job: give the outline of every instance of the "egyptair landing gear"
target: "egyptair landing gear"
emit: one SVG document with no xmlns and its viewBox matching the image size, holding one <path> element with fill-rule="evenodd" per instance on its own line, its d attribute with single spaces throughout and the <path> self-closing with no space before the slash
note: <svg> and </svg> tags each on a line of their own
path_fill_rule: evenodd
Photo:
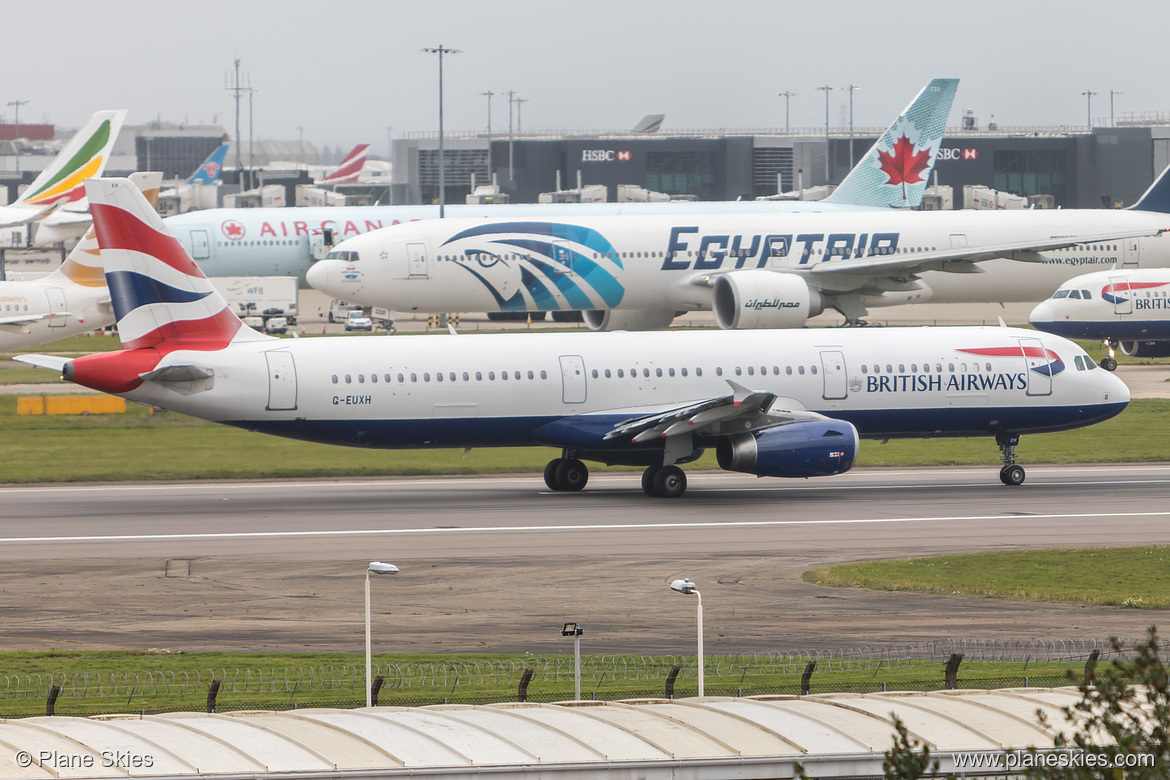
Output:
<svg viewBox="0 0 1170 780">
<path fill-rule="evenodd" d="M 666 466 L 650 466 L 642 474 L 642 488 L 646 494 L 653 497 L 668 498 L 678 498 L 685 492 L 687 483 L 685 472 L 679 467 L 672 465 Z"/>
<path fill-rule="evenodd" d="M 1112 372 L 1116 370 L 1118 364 L 1115 358 L 1116 349 L 1119 345 L 1117 339 L 1106 339 L 1103 343 L 1107 352 L 1106 356 L 1102 358 L 1099 363 L 1100 367 Z"/>
<path fill-rule="evenodd" d="M 1017 486 L 1023 483 L 1026 475 L 1024 469 L 1016 463 L 1016 454 L 1015 449 L 1019 442 L 1020 436 L 1016 434 L 997 434 L 996 440 L 1002 454 L 1003 465 L 1000 471 L 1000 478 L 1004 485 Z"/>
<path fill-rule="evenodd" d="M 574 457 L 564 457 L 551 460 L 546 466 L 544 472 L 544 479 L 547 486 L 552 490 L 557 491 L 573 492 L 582 490 L 587 483 L 589 474 L 587 466 L 580 460 Z"/>
</svg>

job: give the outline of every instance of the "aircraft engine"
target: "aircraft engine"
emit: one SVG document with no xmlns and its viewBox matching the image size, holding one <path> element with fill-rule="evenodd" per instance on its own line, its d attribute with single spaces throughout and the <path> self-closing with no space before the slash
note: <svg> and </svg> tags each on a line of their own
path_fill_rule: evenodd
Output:
<svg viewBox="0 0 1170 780">
<path fill-rule="evenodd" d="M 583 320 L 592 331 L 615 331 L 619 330 L 632 331 L 657 330 L 669 326 L 678 313 L 673 310 L 660 310 L 652 309 L 632 310 L 588 310 L 583 312 Z"/>
<path fill-rule="evenodd" d="M 717 323 L 724 329 L 769 328 L 801 328 L 808 319 L 821 313 L 824 309 L 822 295 L 811 287 L 799 276 L 767 270 L 745 270 L 719 275 L 714 284 L 713 308 Z"/>
<path fill-rule="evenodd" d="M 720 440 L 716 448 L 717 460 L 720 467 L 726 470 L 749 473 L 759 476 L 798 478 L 839 474 L 850 470 L 856 459 L 859 447 L 859 438 L 855 427 L 847 421 L 828 419 L 819 421 L 785 424 L 755 432 L 737 434 Z"/>
<path fill-rule="evenodd" d="M 1170 341 L 1159 341 L 1139 340 L 1137 341 L 1120 341 L 1120 349 L 1123 354 L 1132 357 L 1166 357 L 1170 356 Z"/>
</svg>

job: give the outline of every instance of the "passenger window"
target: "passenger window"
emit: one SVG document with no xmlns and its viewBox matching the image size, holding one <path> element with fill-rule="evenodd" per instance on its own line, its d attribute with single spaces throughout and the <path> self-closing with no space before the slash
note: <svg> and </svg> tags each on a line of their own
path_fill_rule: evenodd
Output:
<svg viewBox="0 0 1170 780">
<path fill-rule="evenodd" d="M 742 375 L 742 371 L 741 367 L 737 366 L 736 368 L 735 366 L 735 372 L 736 376 L 740 376 Z"/>
<path fill-rule="evenodd" d="M 489 371 L 488 373 L 488 377 L 489 381 L 494 381 L 495 379 L 495 375 L 493 371 Z"/>
<path fill-rule="evenodd" d="M 346 374 L 344 378 L 345 379 L 345 383 L 348 384 L 352 383 L 352 379 L 351 375 L 347 374 Z"/>
<path fill-rule="evenodd" d="M 899 364 L 898 369 L 899 374 L 905 373 L 905 369 L 904 364 Z"/>
<path fill-rule="evenodd" d="M 812 365 L 810 368 L 811 374 L 815 375 L 818 373 L 818 369 L 816 365 Z"/>
<path fill-rule="evenodd" d="M 358 377 L 358 383 L 360 384 L 364 384 L 365 382 L 365 378 L 364 374 L 359 374 Z"/>
<path fill-rule="evenodd" d="M 508 379 L 508 375 L 507 371 L 502 371 L 500 376 L 502 381 L 506 381 Z"/>
<path fill-rule="evenodd" d="M 774 365 L 773 368 L 773 374 L 777 376 L 780 374 L 780 370 L 778 365 Z"/>
<path fill-rule="evenodd" d="M 917 368 L 917 364 L 912 363 L 911 366 L 911 373 L 917 373 L 918 369 Z"/>
<path fill-rule="evenodd" d="M 591 373 L 592 378 L 596 379 L 599 378 L 599 373 L 597 369 L 593 369 Z M 529 372 L 529 378 L 532 378 L 532 374 L 533 373 Z"/>
<path fill-rule="evenodd" d="M 805 368 L 802 364 L 801 366 L 798 366 L 798 374 L 800 375 L 804 375 L 805 373 Z"/>
<path fill-rule="evenodd" d="M 384 375 L 384 379 L 385 383 L 391 383 L 392 379 L 391 374 L 387 373 Z M 401 383 L 401 375 L 399 375 L 399 380 Z"/>
<path fill-rule="evenodd" d="M 673 368 L 668 369 L 668 373 L 670 377 L 674 377 L 675 375 L 675 369 Z"/>
<path fill-rule="evenodd" d="M 656 368 L 655 372 L 657 377 L 661 378 L 663 376 L 663 372 L 661 368 Z"/>
<path fill-rule="evenodd" d="M 644 367 L 643 372 L 643 377 L 647 379 L 650 375 L 649 369 Z"/>
<path fill-rule="evenodd" d="M 616 373 L 617 373 L 617 378 L 624 378 L 624 373 L 623 369 L 619 368 Z"/>
<path fill-rule="evenodd" d="M 786 366 L 785 370 L 787 375 L 791 376 L 793 372 L 792 371 L 792 367 L 790 366 Z"/>
<path fill-rule="evenodd" d="M 371 374 L 371 383 L 377 383 L 378 381 L 378 375 L 376 374 Z"/>
<path fill-rule="evenodd" d="M 436 381 L 438 382 L 442 382 L 443 380 L 443 375 L 441 372 L 437 372 L 436 375 Z"/>
<path fill-rule="evenodd" d="M 334 384 L 338 384 L 339 380 L 339 379 L 338 375 L 332 375 L 332 383 Z"/>
<path fill-rule="evenodd" d="M 722 367 L 717 367 L 716 370 L 716 374 L 717 376 L 721 376 L 723 375 L 723 371 Z"/>
<path fill-rule="evenodd" d="M 687 377 L 688 375 L 688 368 L 684 367 L 680 369 L 681 375 L 683 377 Z"/>
<path fill-rule="evenodd" d="M 521 379 L 521 373 L 518 371 L 514 371 L 514 379 L 518 381 Z"/>
<path fill-rule="evenodd" d="M 861 373 L 864 375 L 868 374 L 867 367 L 865 364 L 861 364 Z"/>
<path fill-rule="evenodd" d="M 755 374 L 755 370 L 753 366 L 749 366 L 747 370 L 749 376 L 754 376 Z"/>
<path fill-rule="evenodd" d="M 985 364 L 985 369 L 988 373 L 992 371 L 992 367 L 990 363 L 989 362 Z"/>
<path fill-rule="evenodd" d="M 415 373 L 411 373 L 410 375 L 410 379 L 411 383 L 417 383 L 417 374 Z"/>
<path fill-rule="evenodd" d="M 535 377 L 533 371 L 529 370 L 527 373 L 527 378 L 532 381 Z M 597 372 L 595 369 L 593 372 L 593 377 L 597 379 Z"/>
<path fill-rule="evenodd" d="M 540 377 L 542 380 L 547 379 L 547 373 L 545 370 L 541 370 L 540 373 Z"/>
<path fill-rule="evenodd" d="M 611 377 L 611 371 L 610 369 L 606 369 L 605 368 L 604 373 L 605 378 L 610 379 Z"/>
</svg>

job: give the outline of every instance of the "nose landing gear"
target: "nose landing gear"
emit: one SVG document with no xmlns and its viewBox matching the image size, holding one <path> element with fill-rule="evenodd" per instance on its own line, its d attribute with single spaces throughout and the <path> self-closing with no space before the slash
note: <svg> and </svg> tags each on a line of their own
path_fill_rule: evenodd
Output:
<svg viewBox="0 0 1170 780">
<path fill-rule="evenodd" d="M 995 439 L 1001 451 L 1003 465 L 1000 471 L 1000 479 L 1003 484 L 1011 486 L 1017 486 L 1023 483 L 1026 475 L 1024 468 L 1016 463 L 1016 455 L 1015 448 L 1019 442 L 1020 436 L 1016 434 L 998 434 Z"/>
</svg>

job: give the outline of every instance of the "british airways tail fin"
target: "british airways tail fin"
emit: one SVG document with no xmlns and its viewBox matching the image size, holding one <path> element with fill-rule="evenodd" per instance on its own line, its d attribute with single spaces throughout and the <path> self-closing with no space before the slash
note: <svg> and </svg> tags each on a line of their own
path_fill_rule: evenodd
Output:
<svg viewBox="0 0 1170 780">
<path fill-rule="evenodd" d="M 365 164 L 368 154 L 369 144 L 359 144 L 348 154 L 338 166 L 315 183 L 322 184 L 333 184 L 357 181 L 360 173 Z"/>
<path fill-rule="evenodd" d="M 931 172 L 935 163 L 959 81 L 955 79 L 932 79 L 856 165 L 841 184 L 825 201 L 842 204 L 875 207 L 915 208 L 919 206 Z"/>
<path fill-rule="evenodd" d="M 1164 213 L 1170 213 L 1170 166 L 1168 166 L 1158 177 L 1136 203 L 1129 207 L 1130 210 Z"/>
<path fill-rule="evenodd" d="M 217 147 L 187 180 L 186 184 L 213 184 L 218 181 L 228 149 L 229 144 L 225 143 Z"/>
<path fill-rule="evenodd" d="M 218 350 L 234 342 L 268 339 L 243 324 L 170 232 L 156 211 L 128 179 L 87 179 L 86 186 L 102 261 L 124 350 L 150 349 L 163 354 L 177 349 Z"/>
</svg>

